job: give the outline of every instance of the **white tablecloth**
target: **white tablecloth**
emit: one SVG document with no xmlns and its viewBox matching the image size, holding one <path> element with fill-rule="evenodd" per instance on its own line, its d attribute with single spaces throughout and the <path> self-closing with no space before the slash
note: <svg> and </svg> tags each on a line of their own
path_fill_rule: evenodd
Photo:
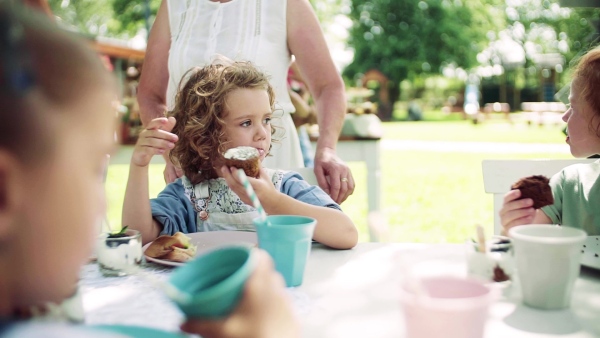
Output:
<svg viewBox="0 0 600 338">
<path fill-rule="evenodd" d="M 313 245 L 302 286 L 288 289 L 296 312 L 302 324 L 303 336 L 312 338 L 325 337 L 329 338 L 374 337 L 380 338 L 403 337 L 404 323 L 397 293 L 400 281 L 407 270 L 436 274 L 441 273 L 462 275 L 466 273 L 463 245 L 445 245 L 362 243 L 352 250 L 331 250 L 318 245 Z M 539 311 L 520 304 L 520 294 L 517 285 L 504 289 L 503 294 L 492 306 L 484 337 L 546 337 L 579 338 L 600 336 L 600 271 L 584 269 L 576 282 L 571 309 L 559 311 Z M 119 277 L 103 277 L 99 272 L 96 264 L 89 264 L 84 267 L 80 286 L 82 292 L 87 324 L 121 324 L 140 325 L 176 331 L 184 317 L 169 300 L 151 285 L 135 276 Z M 161 279 L 166 280 L 172 269 L 154 264 L 147 264 L 146 268 Z"/>
</svg>

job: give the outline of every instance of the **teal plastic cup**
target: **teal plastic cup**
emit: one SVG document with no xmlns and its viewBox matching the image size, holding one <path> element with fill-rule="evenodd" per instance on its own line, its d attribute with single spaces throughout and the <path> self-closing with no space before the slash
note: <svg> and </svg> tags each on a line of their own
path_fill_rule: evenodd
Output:
<svg viewBox="0 0 600 338">
<path fill-rule="evenodd" d="M 245 283 L 252 272 L 255 264 L 250 247 L 240 246 L 227 246 L 209 252 L 196 258 L 175 270 L 168 282 L 173 286 L 185 297 L 185 301 L 181 300 L 175 302 L 185 315 L 189 318 L 217 318 L 227 316 L 236 306 L 242 295 Z"/>
<path fill-rule="evenodd" d="M 264 221 L 259 218 L 254 219 L 253 221 L 257 231 L 259 247 L 269 253 L 273 260 L 277 271 L 282 274 L 288 287 L 297 286 L 302 284 L 306 263 L 311 249 L 312 239 L 316 223 L 314 218 L 300 216 L 286 215 L 277 215 L 275 216 L 267 216 L 267 221 Z"/>
</svg>

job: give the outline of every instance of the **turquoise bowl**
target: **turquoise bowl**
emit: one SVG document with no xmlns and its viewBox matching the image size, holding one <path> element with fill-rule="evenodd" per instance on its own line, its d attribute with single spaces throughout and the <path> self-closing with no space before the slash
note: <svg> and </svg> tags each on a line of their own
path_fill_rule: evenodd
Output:
<svg viewBox="0 0 600 338">
<path fill-rule="evenodd" d="M 298 286 L 302 284 L 307 260 L 310 253 L 312 242 L 312 238 L 316 224 L 316 219 L 308 217 L 289 215 L 276 215 L 267 217 L 268 224 L 259 218 L 254 219 L 253 222 L 257 230 L 257 235 L 260 249 L 261 248 L 268 252 L 273 259 L 277 271 L 282 274 L 288 287 Z"/>
<path fill-rule="evenodd" d="M 235 307 L 241 298 L 245 283 L 253 270 L 255 264 L 250 247 L 240 246 L 229 246 L 216 249 L 198 257 L 175 270 L 168 282 L 187 297 L 187 301 L 174 301 L 177 305 L 188 318 L 217 318 L 227 316 Z"/>
</svg>

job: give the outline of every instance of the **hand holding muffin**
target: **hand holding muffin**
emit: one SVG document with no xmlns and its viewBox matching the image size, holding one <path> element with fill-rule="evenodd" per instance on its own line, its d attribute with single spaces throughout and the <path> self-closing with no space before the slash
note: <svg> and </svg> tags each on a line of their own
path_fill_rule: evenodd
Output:
<svg viewBox="0 0 600 338">
<path fill-rule="evenodd" d="M 225 161 L 225 165 L 229 168 L 234 167 L 238 169 L 243 169 L 247 177 L 259 178 L 261 166 L 260 158 L 260 154 L 256 148 L 245 146 L 241 146 L 239 147 L 231 148 L 227 150 L 224 154 Z"/>
<path fill-rule="evenodd" d="M 549 183 L 549 179 L 540 175 L 526 177 L 521 179 L 511 186 L 511 190 L 504 197 L 503 207 L 500 210 L 499 214 L 504 233 L 514 226 L 528 224 L 544 224 L 551 223 L 550 218 L 543 213 L 540 208 L 554 203 L 552 192 Z"/>
</svg>

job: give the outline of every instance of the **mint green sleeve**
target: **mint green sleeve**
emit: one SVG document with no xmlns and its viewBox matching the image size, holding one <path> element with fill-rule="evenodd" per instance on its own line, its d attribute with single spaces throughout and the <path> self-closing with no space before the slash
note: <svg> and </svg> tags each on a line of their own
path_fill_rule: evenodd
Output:
<svg viewBox="0 0 600 338">
<path fill-rule="evenodd" d="M 553 204 L 540 208 L 551 220 L 553 224 L 562 224 L 562 213 L 564 192 L 565 178 L 565 173 L 563 169 L 561 171 L 551 177 L 549 185 L 550 184 L 552 191 L 554 200 Z"/>
</svg>

